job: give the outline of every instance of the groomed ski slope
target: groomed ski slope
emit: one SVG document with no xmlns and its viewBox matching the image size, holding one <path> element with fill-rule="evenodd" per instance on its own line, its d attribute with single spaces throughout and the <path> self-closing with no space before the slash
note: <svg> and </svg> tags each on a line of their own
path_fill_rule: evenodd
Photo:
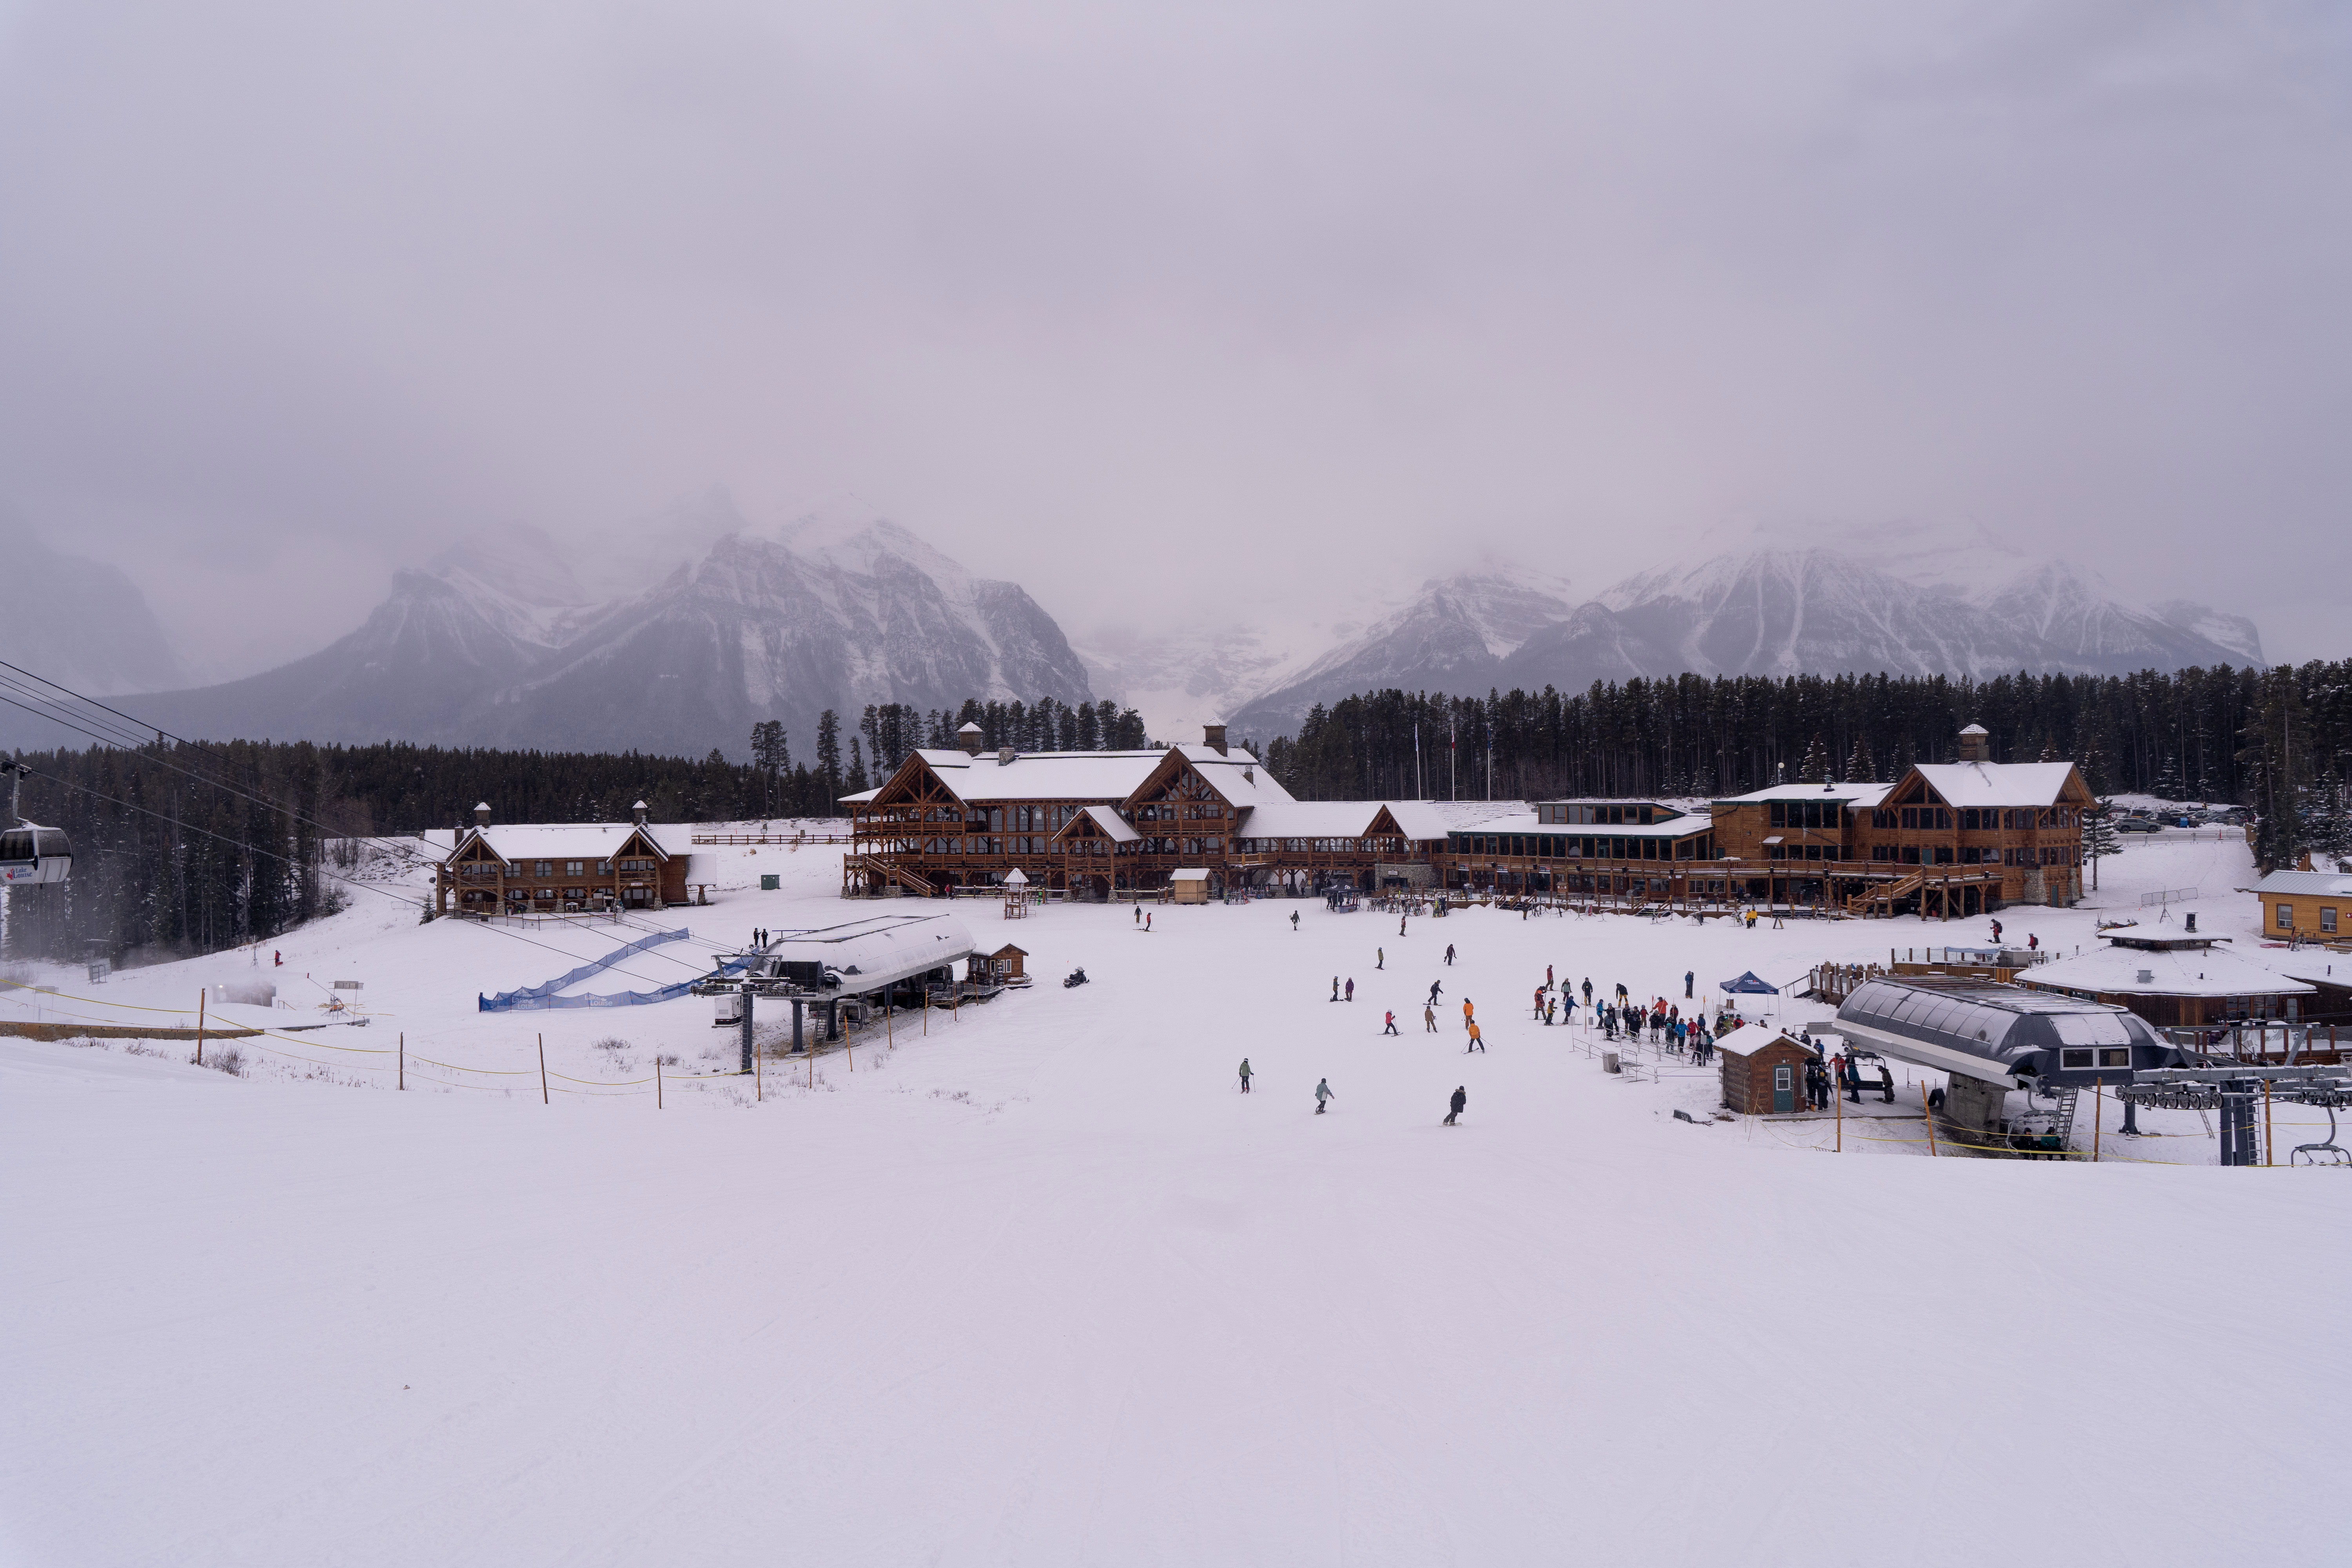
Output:
<svg viewBox="0 0 2352 1568">
<path fill-rule="evenodd" d="M 1038 987 L 816 1067 L 813 1089 L 772 1061 L 762 1104 L 729 1090 L 540 1103 L 537 1090 L 375 1092 L 258 1072 L 243 1079 L 124 1050 L 0 1040 L 0 1174 L 9 1193 L 0 1285 L 0 1561 L 48 1563 L 1407 1563 L 2340 1561 L 2348 1181 L 2326 1173 L 1835 1156 L 1666 1112 L 1707 1099 L 1703 1081 L 1620 1082 L 1521 1005 L 1544 967 L 1659 994 L 1694 967 L 1704 981 L 1961 934 L 1906 921 L 1750 931 L 1470 912 L 1411 925 L 1280 902 L 1154 910 L 1149 937 L 1124 909 L 1055 909 L 1014 926 L 961 903 L 978 932 L 1028 947 Z M 709 1066 L 707 1005 L 499 1019 L 470 1015 L 477 969 L 438 944 L 485 931 L 386 923 L 360 908 L 289 939 L 289 967 L 370 956 L 410 1032 L 473 1060 L 546 1028 L 551 1058 L 590 1070 L 595 1033 Z M 785 889 L 691 916 L 780 926 L 838 914 L 817 856 Z M 2171 845 L 2108 863 L 2166 882 Z M 1442 975 L 1449 1005 L 1427 1037 L 1417 1000 Z M 1465 992 L 1493 1049 L 1461 1055 Z M 2031 912 L 2048 942 L 2092 916 Z M 1470 1093 L 1463 1127 L 1437 1125 L 1457 1082 Z M 1353 1005 L 1325 1002 L 1334 971 L 1359 983 Z M 1313 1115 L 1318 1075 L 1339 1099 Z"/>
</svg>

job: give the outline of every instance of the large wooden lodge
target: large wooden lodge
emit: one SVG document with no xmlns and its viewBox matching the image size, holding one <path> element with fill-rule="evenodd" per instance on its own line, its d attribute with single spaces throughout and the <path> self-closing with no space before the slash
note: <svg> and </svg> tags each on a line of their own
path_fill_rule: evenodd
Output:
<svg viewBox="0 0 2352 1568">
<path fill-rule="evenodd" d="M 1981 727 L 1961 731 L 1959 762 L 1914 766 L 1892 784 L 1795 784 L 1717 801 L 1702 816 L 1653 799 L 1548 801 L 1525 813 L 1457 826 L 1459 808 L 1402 801 L 1299 802 L 1213 724 L 1201 744 L 1147 751 L 1022 753 L 1009 747 L 983 756 L 977 725 L 964 726 L 961 750 L 917 750 L 877 788 L 846 799 L 854 847 L 845 864 L 845 893 L 933 895 L 1000 881 L 1017 867 L 1032 885 L 1081 899 L 1162 889 L 1178 869 L 1206 869 L 1213 892 L 1439 888 L 1506 896 L 1588 897 L 1678 904 L 1752 902 L 1842 907 L 1850 912 L 1969 916 L 2008 902 L 2073 903 L 2082 895 L 2082 812 L 2095 801 L 2070 763 L 1994 763 Z"/>
</svg>

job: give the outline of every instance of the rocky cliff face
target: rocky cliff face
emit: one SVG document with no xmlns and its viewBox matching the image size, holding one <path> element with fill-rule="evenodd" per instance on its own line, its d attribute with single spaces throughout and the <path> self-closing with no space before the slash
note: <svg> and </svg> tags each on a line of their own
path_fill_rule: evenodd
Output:
<svg viewBox="0 0 2352 1568">
<path fill-rule="evenodd" d="M 1800 550 L 1741 552 L 1635 575 L 1583 605 L 1521 587 L 1510 616 L 1486 613 L 1491 592 L 1469 579 L 1429 584 L 1408 608 L 1243 706 L 1233 717 L 1240 734 L 1293 733 L 1310 705 L 1386 686 L 1466 694 L 1492 688 L 1580 691 L 1594 682 L 1679 676 L 1880 673 L 1986 678 L 2020 671 L 2101 674 L 2261 662 L 2260 641 L 2252 622 L 2187 602 L 2146 608 L 2119 600 L 2088 571 L 2064 562 L 2044 563 L 1977 592 L 1909 582 L 1839 551 Z"/>
<path fill-rule="evenodd" d="M 869 702 L 950 707 L 968 697 L 1089 699 L 1086 671 L 1052 618 L 1015 584 L 976 578 L 894 523 L 801 529 L 781 540 L 733 534 L 649 590 L 604 605 L 578 605 L 572 576 L 490 552 L 455 552 L 428 571 L 404 573 L 362 627 L 317 654 L 238 683 L 143 698 L 141 710 L 180 733 L 364 742 L 392 737 L 447 743 L 745 754 L 751 724 L 775 717 L 804 757 L 824 708 L 853 716 Z"/>
</svg>

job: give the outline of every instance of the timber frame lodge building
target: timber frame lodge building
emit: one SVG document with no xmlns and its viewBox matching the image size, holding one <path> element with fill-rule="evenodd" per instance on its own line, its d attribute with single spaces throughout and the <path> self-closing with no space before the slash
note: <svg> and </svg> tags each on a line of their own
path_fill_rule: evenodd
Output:
<svg viewBox="0 0 2352 1568">
<path fill-rule="evenodd" d="M 1790 784 L 1717 801 L 1704 816 L 1652 799 L 1537 802 L 1533 811 L 1459 825 L 1454 809 L 1422 801 L 1299 802 L 1213 724 L 1201 744 L 1145 751 L 982 754 L 979 727 L 964 726 L 961 750 L 917 750 L 878 788 L 847 798 L 854 845 L 845 862 L 845 895 L 934 894 L 999 882 L 1016 868 L 1036 887 L 1082 900 L 1160 889 L 1178 869 L 1207 869 L 1213 895 L 1242 889 L 1296 892 L 1436 888 L 1503 896 L 1646 901 L 1670 905 L 1752 903 L 1833 906 L 1857 915 L 1909 911 L 1956 918 L 2017 902 L 2073 903 L 2082 895 L 2082 813 L 2095 802 L 2070 763 L 1994 763 L 1981 727 L 1962 731 L 1958 763 L 1915 765 L 1892 784 Z"/>
</svg>

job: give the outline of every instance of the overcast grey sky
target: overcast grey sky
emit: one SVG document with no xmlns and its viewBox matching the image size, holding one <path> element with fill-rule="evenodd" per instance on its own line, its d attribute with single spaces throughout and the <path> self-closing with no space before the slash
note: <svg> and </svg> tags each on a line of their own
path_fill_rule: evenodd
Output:
<svg viewBox="0 0 2352 1568">
<path fill-rule="evenodd" d="M 2276 658 L 2343 657 L 2352 388 L 2352 40 L 2342 5 L 1729 3 L 1006 5 L 504 4 L 0 4 L 0 488 L 53 543 L 123 564 L 206 668 L 241 674 L 348 630 L 396 567 L 487 521 L 588 536 L 720 485 L 756 520 L 854 489 L 982 571 L 1021 580 L 1076 631 L 1108 606 L 1145 623 L 1358 599 L 1490 552 L 1537 562 L 1589 590 L 1727 524 L 1790 532 L 1887 522 L 1971 529 L 2096 560 L 2129 593 L 2198 596 L 2257 617 Z"/>
</svg>

